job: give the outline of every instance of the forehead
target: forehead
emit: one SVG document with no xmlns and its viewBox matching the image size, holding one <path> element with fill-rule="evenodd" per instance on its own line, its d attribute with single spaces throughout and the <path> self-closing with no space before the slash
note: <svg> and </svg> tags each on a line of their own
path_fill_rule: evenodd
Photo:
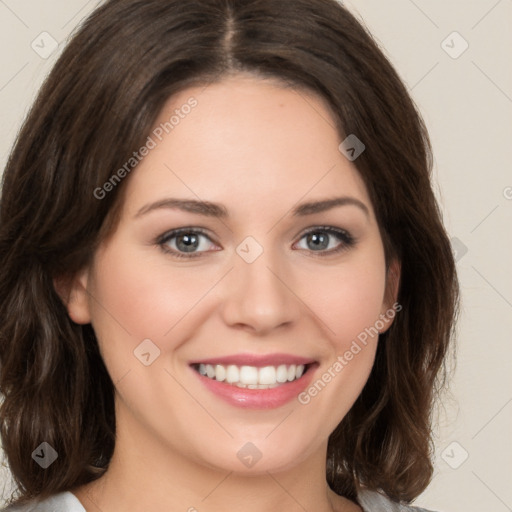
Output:
<svg viewBox="0 0 512 512">
<path fill-rule="evenodd" d="M 145 202 L 171 196 L 216 201 L 242 208 L 283 208 L 283 202 L 292 204 L 305 196 L 310 199 L 321 197 L 349 194 L 370 204 L 366 189 L 356 168 L 338 149 L 341 140 L 333 113 L 325 100 L 308 91 L 285 88 L 277 81 L 241 76 L 235 76 L 207 86 L 191 87 L 170 98 L 163 107 L 150 134 L 152 148 L 132 173 L 126 192 L 126 205 L 132 213 Z"/>
</svg>

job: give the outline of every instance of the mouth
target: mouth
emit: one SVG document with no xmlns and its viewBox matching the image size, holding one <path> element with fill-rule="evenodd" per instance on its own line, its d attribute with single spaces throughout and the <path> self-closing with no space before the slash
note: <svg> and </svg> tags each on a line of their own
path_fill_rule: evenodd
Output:
<svg viewBox="0 0 512 512">
<path fill-rule="evenodd" d="M 308 386 L 313 377 L 314 369 L 320 365 L 316 360 L 283 354 L 265 355 L 237 355 L 205 360 L 199 360 L 189 363 L 190 368 L 207 390 L 232 405 L 243 408 L 262 409 L 277 408 L 297 398 L 299 394 Z"/>
<path fill-rule="evenodd" d="M 311 367 L 315 363 L 305 364 L 281 364 L 277 366 L 272 365 L 260 367 L 247 365 L 240 366 L 232 364 L 210 364 L 201 363 L 197 364 L 193 364 L 192 368 L 201 375 L 206 378 L 241 388 L 248 389 L 272 389 L 300 379 Z"/>
</svg>

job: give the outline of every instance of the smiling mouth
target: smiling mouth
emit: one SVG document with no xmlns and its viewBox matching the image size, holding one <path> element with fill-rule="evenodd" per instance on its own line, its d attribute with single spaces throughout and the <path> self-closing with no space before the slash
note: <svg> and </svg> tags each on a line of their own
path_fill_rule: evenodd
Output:
<svg viewBox="0 0 512 512">
<path fill-rule="evenodd" d="M 295 381 L 301 378 L 310 368 L 314 364 L 283 364 L 276 366 L 271 365 L 262 367 L 250 366 L 245 365 L 241 366 L 231 364 L 227 365 L 217 364 L 208 364 L 200 363 L 191 365 L 194 370 L 204 377 L 213 380 L 241 388 L 250 389 L 269 389 L 279 387 Z"/>
</svg>

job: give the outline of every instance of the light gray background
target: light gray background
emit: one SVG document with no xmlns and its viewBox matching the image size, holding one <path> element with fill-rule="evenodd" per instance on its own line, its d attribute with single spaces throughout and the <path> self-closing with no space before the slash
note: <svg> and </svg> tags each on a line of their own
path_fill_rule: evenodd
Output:
<svg viewBox="0 0 512 512">
<path fill-rule="evenodd" d="M 463 303 L 458 340 L 458 362 L 452 378 L 451 390 L 438 414 L 439 426 L 436 430 L 436 472 L 432 484 L 415 504 L 441 512 L 512 511 L 512 488 L 509 483 L 512 472 L 512 388 L 511 383 L 512 280 L 510 269 L 512 258 L 511 226 L 512 214 L 512 73 L 510 64 L 512 44 L 512 0 L 354 0 L 345 4 L 360 16 L 378 40 L 408 86 L 428 125 L 434 148 L 436 189 L 450 236 L 455 238 Z M 2 170 L 21 122 L 38 89 L 71 32 L 99 2 L 80 0 L 0 0 L 0 108 L 2 119 L 0 130 L 0 161 Z M 60 45 L 49 58 L 43 58 L 30 46 L 34 40 L 41 51 L 52 49 L 44 32 L 48 32 Z M 0 486 L 9 489 L 9 474 L 4 465 Z"/>
</svg>

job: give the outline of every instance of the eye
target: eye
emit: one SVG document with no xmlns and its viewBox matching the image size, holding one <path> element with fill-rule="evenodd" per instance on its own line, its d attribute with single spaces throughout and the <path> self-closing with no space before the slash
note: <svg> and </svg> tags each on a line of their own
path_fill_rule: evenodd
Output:
<svg viewBox="0 0 512 512">
<path fill-rule="evenodd" d="M 346 250 L 355 245 L 356 241 L 354 237 L 349 233 L 347 231 L 329 226 L 322 227 L 316 227 L 310 230 L 303 235 L 300 240 L 305 240 L 305 246 L 299 247 L 302 249 L 309 250 L 316 253 L 320 256 L 325 256 Z"/>
<path fill-rule="evenodd" d="M 173 256 L 188 258 L 200 256 L 202 252 L 207 252 L 210 245 L 214 245 L 210 238 L 203 230 L 196 228 L 180 228 L 166 233 L 157 240 L 157 244 L 166 252 L 172 253 Z"/>
<path fill-rule="evenodd" d="M 205 231 L 199 228 L 181 228 L 167 232 L 157 239 L 156 242 L 165 252 L 180 258 L 192 258 L 201 256 L 205 252 L 213 251 L 219 250 L 215 245 Z M 300 241 L 305 240 L 305 246 L 299 247 L 300 249 L 310 251 L 315 253 L 319 256 L 326 256 L 346 250 L 355 245 L 356 239 L 346 231 L 341 229 L 329 226 L 312 228 L 301 237 Z"/>
</svg>

